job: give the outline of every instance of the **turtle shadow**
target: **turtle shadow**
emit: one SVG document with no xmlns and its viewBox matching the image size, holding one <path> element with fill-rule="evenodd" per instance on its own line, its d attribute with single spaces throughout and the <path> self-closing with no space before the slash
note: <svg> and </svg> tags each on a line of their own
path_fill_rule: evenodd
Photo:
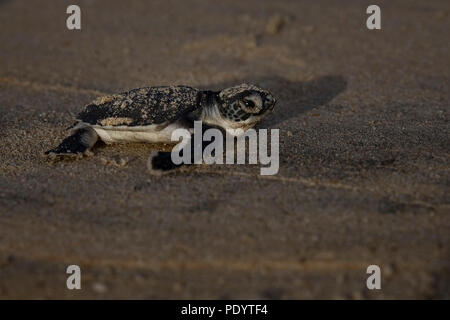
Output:
<svg viewBox="0 0 450 320">
<path fill-rule="evenodd" d="M 280 77 L 250 78 L 245 78 L 240 82 L 246 82 L 254 84 L 268 90 L 273 93 L 277 100 L 277 104 L 272 114 L 262 120 L 259 126 L 266 128 L 275 127 L 283 122 L 297 117 L 315 108 L 328 104 L 338 95 L 346 89 L 347 85 L 347 81 L 341 76 L 330 75 L 317 78 L 310 81 L 300 82 L 291 81 Z M 234 196 L 237 192 L 232 182 L 227 182 L 216 186 L 222 191 L 228 191 L 228 195 L 227 199 L 217 200 L 213 204 L 201 202 L 188 209 L 195 212 L 199 208 L 207 206 L 210 212 L 215 212 L 222 203 L 228 203 Z M 218 84 L 210 85 L 201 88 L 218 90 L 239 84 L 235 82 L 226 82 Z"/>
<path fill-rule="evenodd" d="M 342 76 L 336 75 L 327 75 L 308 81 L 301 82 L 293 81 L 276 76 L 272 77 L 252 78 L 244 78 L 239 82 L 245 82 L 254 84 L 268 90 L 273 93 L 277 100 L 277 104 L 272 114 L 261 122 L 265 127 L 274 127 L 285 121 L 296 117 L 313 109 L 327 104 L 347 88 L 347 82 Z M 232 82 L 225 82 L 202 87 L 207 88 L 220 90 L 237 84 L 236 81 Z"/>
</svg>

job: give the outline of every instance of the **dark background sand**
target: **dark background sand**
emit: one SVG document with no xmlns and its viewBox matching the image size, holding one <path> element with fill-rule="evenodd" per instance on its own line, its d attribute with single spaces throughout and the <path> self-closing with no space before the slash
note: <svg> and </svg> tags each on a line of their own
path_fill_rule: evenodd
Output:
<svg viewBox="0 0 450 320">
<path fill-rule="evenodd" d="M 67 1 L 0 1 L 0 298 L 422 298 L 449 298 L 449 221 L 449 50 L 450 10 L 448 1 L 376 1 L 382 10 L 382 31 L 369 31 L 365 26 L 367 1 L 75 1 L 82 9 L 82 31 L 68 31 L 65 26 Z M 144 163 L 153 146 L 146 145 L 109 146 L 96 149 L 93 157 L 74 162 L 48 163 L 39 154 L 57 144 L 81 107 L 103 92 L 110 93 L 148 85 L 184 84 L 212 89 L 243 82 L 253 82 L 273 91 L 279 101 L 274 113 L 259 126 L 263 128 L 280 128 L 280 173 L 270 179 L 259 176 L 258 166 L 226 166 L 200 167 L 165 177 L 149 176 Z M 67 291 L 65 268 L 70 264 L 80 264 L 82 271 L 82 291 Z M 365 287 L 367 265 L 378 264 L 382 269 L 382 290 L 370 291 Z M 113 164 L 128 159 L 124 167 Z"/>
</svg>

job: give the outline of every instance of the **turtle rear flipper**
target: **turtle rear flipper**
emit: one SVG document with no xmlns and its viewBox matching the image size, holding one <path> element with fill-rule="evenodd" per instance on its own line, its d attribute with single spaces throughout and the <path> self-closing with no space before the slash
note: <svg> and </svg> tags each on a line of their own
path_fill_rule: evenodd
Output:
<svg viewBox="0 0 450 320">
<path fill-rule="evenodd" d="M 97 134 L 93 128 L 89 127 L 83 127 L 78 129 L 71 135 L 63 140 L 60 145 L 52 149 L 45 152 L 45 155 L 52 156 L 50 155 L 65 156 L 71 156 L 84 153 L 93 147 L 99 138 Z"/>
</svg>

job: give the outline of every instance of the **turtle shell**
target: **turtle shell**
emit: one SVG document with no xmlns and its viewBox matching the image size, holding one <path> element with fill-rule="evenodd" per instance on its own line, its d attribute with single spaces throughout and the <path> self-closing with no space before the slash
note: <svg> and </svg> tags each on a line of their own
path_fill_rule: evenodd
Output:
<svg viewBox="0 0 450 320">
<path fill-rule="evenodd" d="M 100 97 L 89 104 L 78 114 L 77 119 L 92 125 L 107 126 L 143 126 L 174 121 L 193 111 L 199 107 L 199 90 L 186 86 L 162 86 L 158 87 L 148 87 L 135 89 L 123 93 Z"/>
</svg>

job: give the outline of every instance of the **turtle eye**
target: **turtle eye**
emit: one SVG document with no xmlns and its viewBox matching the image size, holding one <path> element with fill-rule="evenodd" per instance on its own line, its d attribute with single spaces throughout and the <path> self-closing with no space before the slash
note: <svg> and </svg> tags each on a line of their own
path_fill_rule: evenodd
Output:
<svg viewBox="0 0 450 320">
<path fill-rule="evenodd" d="M 255 103 L 251 100 L 244 100 L 245 107 L 246 106 L 251 108 L 255 106 Z"/>
</svg>

